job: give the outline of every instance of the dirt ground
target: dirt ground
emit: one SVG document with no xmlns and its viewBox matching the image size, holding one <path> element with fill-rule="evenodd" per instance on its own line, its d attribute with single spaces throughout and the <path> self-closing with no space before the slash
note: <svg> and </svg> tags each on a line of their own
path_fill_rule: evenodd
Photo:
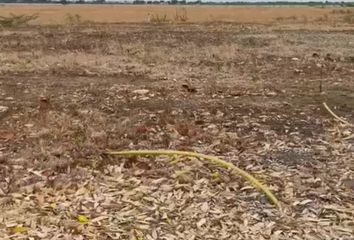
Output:
<svg viewBox="0 0 354 240">
<path fill-rule="evenodd" d="M 349 25 L 319 27 L 315 25 L 266 25 L 226 23 L 148 24 L 115 24 L 56 26 L 38 26 L 4 29 L 0 33 L 0 239 L 262 239 L 354 239 L 354 161 L 354 99 L 354 29 Z M 192 159 L 171 164 L 169 158 L 120 158 L 107 155 L 107 150 L 124 150 L 128 149 L 165 149 L 188 150 L 218 156 L 248 171 L 271 189 L 283 206 L 282 212 L 271 205 L 263 195 L 248 185 L 243 179 L 217 167 Z M 339 123 L 323 106 L 323 101 L 350 124 Z"/>
</svg>

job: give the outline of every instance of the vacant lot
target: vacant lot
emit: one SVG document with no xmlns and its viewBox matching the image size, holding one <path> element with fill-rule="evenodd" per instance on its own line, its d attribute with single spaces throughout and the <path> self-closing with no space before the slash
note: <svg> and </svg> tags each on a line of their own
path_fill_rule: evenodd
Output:
<svg viewBox="0 0 354 240">
<path fill-rule="evenodd" d="M 75 21 L 59 26 L 33 26 L 1 29 L 0 36 L 0 239 L 257 239 L 353 239 L 354 217 L 354 128 L 354 32 L 351 25 L 344 22 L 303 25 L 296 22 L 281 22 L 278 18 L 277 25 L 268 26 L 253 24 L 219 23 L 157 24 L 150 23 L 96 24 Z M 107 150 L 123 150 L 127 149 L 173 149 L 194 151 L 218 156 L 246 170 L 266 184 L 278 198 L 284 208 L 282 213 L 268 202 L 266 198 L 240 178 L 229 172 L 194 159 L 172 162 L 167 158 L 117 158 L 107 155 Z M 51 8 L 4 6 L 0 11 L 11 7 L 15 14 L 41 12 L 38 21 L 65 15 L 67 10 L 86 8 L 96 11 L 94 7 L 56 6 L 53 15 L 48 13 Z M 133 12 L 126 19 L 144 21 L 143 7 L 125 7 Z M 274 9 L 254 8 L 255 15 L 269 19 Z M 336 120 L 323 106 L 323 101 L 345 121 Z M 122 21 L 120 17 L 99 14 L 101 20 Z M 170 7 L 148 7 L 149 11 L 174 10 Z M 223 8 L 223 11 L 251 11 L 250 8 Z M 193 7 L 186 11 L 200 11 L 201 19 L 207 19 L 207 13 Z M 289 16 L 289 8 L 279 11 L 279 16 Z M 305 11 L 323 12 L 334 10 L 310 8 Z M 205 8 L 218 15 L 221 8 Z M 301 8 L 294 8 L 290 15 L 298 15 Z M 88 12 L 79 12 L 86 19 Z M 332 13 L 337 17 L 347 13 Z M 244 22 L 251 17 L 245 15 Z"/>
</svg>

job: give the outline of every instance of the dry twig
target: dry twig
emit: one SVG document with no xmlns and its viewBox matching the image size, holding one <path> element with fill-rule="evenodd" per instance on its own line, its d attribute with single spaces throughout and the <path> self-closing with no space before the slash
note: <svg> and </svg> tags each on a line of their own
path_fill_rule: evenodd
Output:
<svg viewBox="0 0 354 240">
<path fill-rule="evenodd" d="M 344 124 L 351 126 L 353 125 L 351 124 L 345 120 L 334 113 L 328 106 L 324 101 L 323 104 L 323 105 L 328 112 L 336 119 Z"/>
</svg>

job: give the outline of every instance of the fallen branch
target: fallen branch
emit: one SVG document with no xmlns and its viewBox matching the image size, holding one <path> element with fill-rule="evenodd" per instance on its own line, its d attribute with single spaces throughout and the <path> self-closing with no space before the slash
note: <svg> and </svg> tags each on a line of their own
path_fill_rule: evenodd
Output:
<svg viewBox="0 0 354 240">
<path fill-rule="evenodd" d="M 324 101 L 323 104 L 323 105 L 328 112 L 336 119 L 341 122 L 347 125 L 352 126 L 352 124 L 351 124 L 345 120 L 334 113 L 328 106 Z"/>
<path fill-rule="evenodd" d="M 274 205 L 281 210 L 281 206 L 279 202 L 275 196 L 271 192 L 267 187 L 262 184 L 255 178 L 245 171 L 237 167 L 231 163 L 227 162 L 216 157 L 197 153 L 193 152 L 182 151 L 166 150 L 134 150 L 130 151 L 107 152 L 111 155 L 126 156 L 158 156 L 162 155 L 169 156 L 178 156 L 193 157 L 201 159 L 218 166 L 227 169 L 229 169 L 237 173 L 243 177 L 257 189 L 263 192 Z"/>
</svg>

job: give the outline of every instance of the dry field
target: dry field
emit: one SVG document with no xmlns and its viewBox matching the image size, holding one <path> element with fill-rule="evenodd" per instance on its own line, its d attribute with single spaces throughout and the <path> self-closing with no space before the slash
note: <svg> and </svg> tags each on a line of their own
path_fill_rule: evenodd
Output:
<svg viewBox="0 0 354 240">
<path fill-rule="evenodd" d="M 83 19 L 56 26 L 36 25 L 0 29 L 0 239 L 134 239 L 138 240 L 211 239 L 270 239 L 353 240 L 354 226 L 354 28 L 342 17 L 349 13 L 340 9 L 294 8 L 230 8 L 192 7 L 187 9 L 190 19 L 186 24 L 168 23 L 144 23 L 98 24 L 83 21 L 143 21 L 149 11 L 174 12 L 173 7 L 122 7 L 124 14 L 114 15 L 115 8 L 87 6 L 26 7 L 2 6 L 0 12 L 26 13 L 39 12 L 39 22 L 52 20 L 62 22 L 66 12 L 79 13 Z M 218 156 L 246 170 L 267 185 L 281 202 L 282 211 L 271 205 L 264 196 L 239 177 L 230 172 L 195 159 L 171 162 L 168 157 L 132 158 L 112 157 L 106 150 L 168 149 L 187 150 Z M 221 20 L 273 22 L 275 16 L 285 16 L 271 25 L 208 22 L 211 13 Z M 303 24 L 291 15 L 315 16 L 329 15 L 326 21 Z M 322 106 L 323 101 L 344 121 L 336 119 Z M 239 19 L 223 13 L 234 10 Z M 101 9 L 111 13 L 104 15 Z M 334 24 L 331 18 L 339 18 Z M 82 11 L 85 7 L 93 12 Z"/>
<path fill-rule="evenodd" d="M 0 16 L 5 16 L 11 13 L 22 14 L 39 14 L 40 17 L 33 23 L 40 24 L 62 24 L 67 22 L 67 15 L 81 15 L 82 20 L 100 23 L 118 23 L 127 22 L 125 23 L 149 22 L 149 15 L 165 15 L 169 21 L 175 21 L 176 12 L 186 11 L 188 18 L 188 22 L 202 23 L 209 22 L 226 22 L 249 23 L 272 24 L 280 22 L 303 23 L 327 23 L 336 24 L 342 20 L 342 15 L 346 13 L 354 13 L 354 8 L 314 7 L 252 7 L 230 6 L 189 6 L 185 7 L 179 6 L 172 6 L 126 5 L 40 5 L 18 5 L 9 4 L 0 6 Z"/>
</svg>

